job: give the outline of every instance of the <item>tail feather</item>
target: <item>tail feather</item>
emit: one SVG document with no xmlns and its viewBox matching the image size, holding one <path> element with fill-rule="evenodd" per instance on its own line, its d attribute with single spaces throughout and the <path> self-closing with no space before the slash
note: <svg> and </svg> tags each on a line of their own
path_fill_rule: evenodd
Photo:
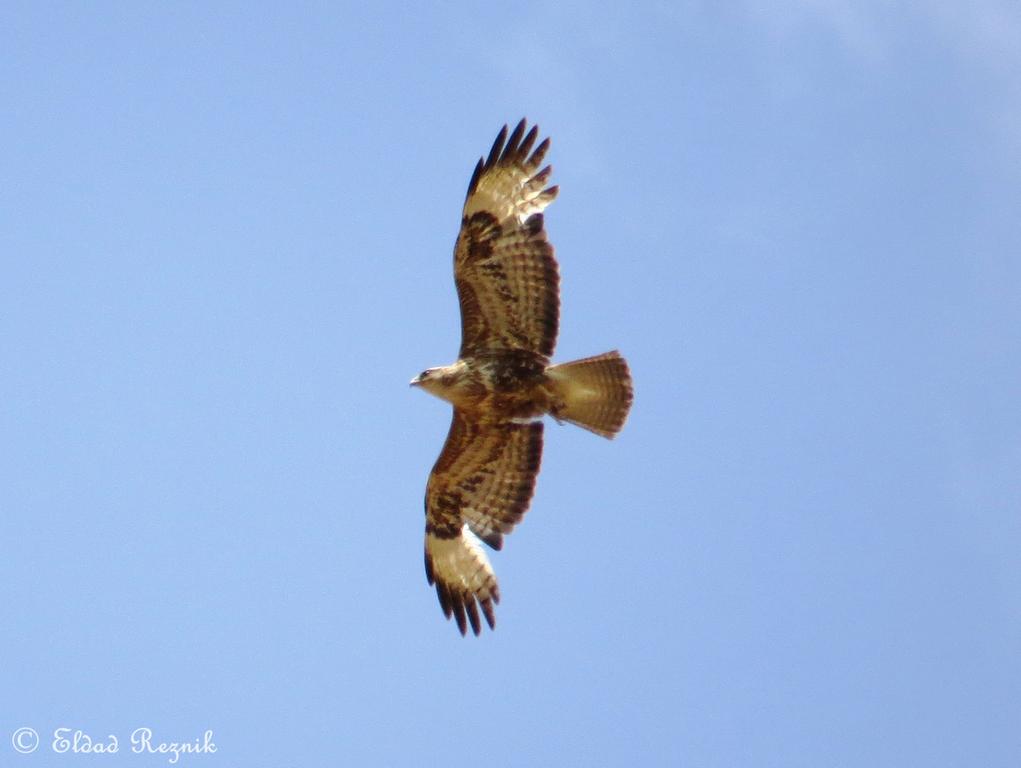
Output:
<svg viewBox="0 0 1021 768">
<path fill-rule="evenodd" d="M 546 371 L 553 388 L 555 403 L 551 413 L 555 418 L 570 422 L 607 438 L 613 438 L 623 426 L 627 418 L 633 399 L 633 387 L 629 368 L 624 358 L 616 350 L 600 355 L 552 366 Z"/>
</svg>

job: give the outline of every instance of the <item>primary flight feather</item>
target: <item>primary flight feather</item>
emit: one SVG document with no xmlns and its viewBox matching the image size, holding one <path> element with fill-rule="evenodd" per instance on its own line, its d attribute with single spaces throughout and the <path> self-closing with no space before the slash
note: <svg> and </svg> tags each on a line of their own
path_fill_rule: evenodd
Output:
<svg viewBox="0 0 1021 768">
<path fill-rule="evenodd" d="M 551 365 L 559 321 L 559 271 L 544 228 L 543 210 L 557 197 L 558 187 L 547 185 L 552 168 L 541 166 L 550 144 L 548 137 L 536 146 L 537 125 L 528 130 L 523 118 L 508 136 L 507 125 L 500 131 L 487 158 L 479 160 L 469 184 L 454 254 L 454 274 L 461 312 L 462 338 L 458 361 L 450 366 L 427 369 L 410 383 L 454 404 L 450 433 L 429 477 L 426 492 L 425 570 L 429 583 L 434 585 L 445 616 L 454 618 L 462 635 L 470 628 L 478 636 L 484 619 L 492 629 L 495 625 L 494 605 L 499 602 L 499 585 L 481 543 L 496 549 L 524 515 L 532 497 L 541 459 L 545 413 L 611 439 L 624 425 L 633 399 L 630 373 L 623 357 L 616 351 L 563 364 Z"/>
</svg>

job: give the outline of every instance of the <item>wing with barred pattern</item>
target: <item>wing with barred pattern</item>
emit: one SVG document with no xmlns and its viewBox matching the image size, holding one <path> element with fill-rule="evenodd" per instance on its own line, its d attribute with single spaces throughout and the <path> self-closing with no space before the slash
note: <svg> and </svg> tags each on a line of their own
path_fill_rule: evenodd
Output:
<svg viewBox="0 0 1021 768">
<path fill-rule="evenodd" d="M 461 357 L 511 350 L 525 350 L 548 358 L 553 354 L 559 323 L 559 272 L 552 245 L 547 241 L 542 211 L 557 196 L 558 186 L 545 186 L 553 170 L 548 165 L 539 170 L 549 146 L 548 137 L 532 150 L 539 131 L 535 125 L 525 134 L 526 121 L 522 119 L 508 137 L 506 126 L 501 130 L 487 158 L 479 160 L 468 189 L 454 256 L 454 269 L 462 320 Z"/>
<path fill-rule="evenodd" d="M 479 540 L 496 549 L 502 547 L 502 537 L 521 521 L 531 500 L 541 460 L 543 424 L 539 421 L 526 423 L 476 421 L 455 408 L 448 437 L 428 481 L 425 500 L 426 516 L 425 565 L 429 584 L 435 584 L 440 604 L 447 618 L 454 617 L 463 635 L 469 622 L 475 635 L 480 633 L 479 607 L 491 629 L 495 624 L 493 606 L 500 600 L 497 580 Z"/>
</svg>

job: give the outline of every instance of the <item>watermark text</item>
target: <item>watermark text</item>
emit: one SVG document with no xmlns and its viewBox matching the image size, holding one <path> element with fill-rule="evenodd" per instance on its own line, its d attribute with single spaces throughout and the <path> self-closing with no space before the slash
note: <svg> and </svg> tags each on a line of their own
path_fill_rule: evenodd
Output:
<svg viewBox="0 0 1021 768">
<path fill-rule="evenodd" d="M 122 751 L 135 754 L 155 754 L 166 755 L 168 764 L 176 765 L 183 755 L 215 754 L 217 750 L 211 729 L 207 729 L 200 737 L 187 741 L 170 741 L 156 736 L 151 728 L 143 726 L 133 729 L 124 741 L 114 733 L 96 736 L 82 729 L 61 726 L 54 729 L 48 747 L 52 752 L 60 754 L 87 754 L 91 755 L 116 754 Z M 30 727 L 20 727 L 11 734 L 11 745 L 15 751 L 22 754 L 29 754 L 46 745 L 36 730 Z"/>
</svg>

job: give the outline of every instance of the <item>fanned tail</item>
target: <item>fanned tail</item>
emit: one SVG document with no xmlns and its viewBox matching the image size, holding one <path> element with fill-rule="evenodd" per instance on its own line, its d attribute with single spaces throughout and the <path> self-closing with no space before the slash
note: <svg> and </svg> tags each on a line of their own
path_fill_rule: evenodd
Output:
<svg viewBox="0 0 1021 768">
<path fill-rule="evenodd" d="M 620 353 L 615 350 L 599 355 L 552 366 L 546 370 L 554 392 L 555 402 L 552 414 L 555 418 L 573 423 L 602 436 L 612 439 L 622 428 L 629 413 L 633 398 L 633 385 L 628 365 Z"/>
</svg>

